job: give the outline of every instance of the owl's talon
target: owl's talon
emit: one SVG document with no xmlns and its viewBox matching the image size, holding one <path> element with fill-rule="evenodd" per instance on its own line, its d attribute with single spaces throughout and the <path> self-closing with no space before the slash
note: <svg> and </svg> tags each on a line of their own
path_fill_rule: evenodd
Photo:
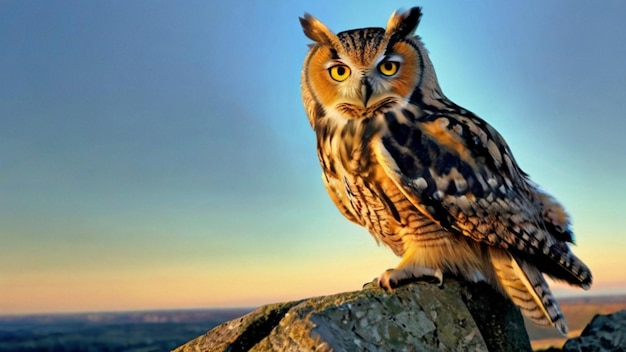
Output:
<svg viewBox="0 0 626 352">
<path fill-rule="evenodd" d="M 396 270 L 394 269 L 388 269 L 379 277 L 373 281 L 378 283 L 379 287 L 383 288 L 385 291 L 390 292 L 395 288 L 399 286 L 396 282 L 392 281 L 391 273 L 392 273 Z"/>
<path fill-rule="evenodd" d="M 388 269 L 382 274 L 378 281 L 379 286 L 389 292 L 398 287 L 414 282 L 422 281 L 436 284 L 441 287 L 443 284 L 443 275 L 442 270 L 423 267 L 404 267 L 397 269 Z"/>
<path fill-rule="evenodd" d="M 376 288 L 377 287 L 381 287 L 379 283 L 379 278 L 377 277 L 372 280 L 372 281 L 364 283 L 362 286 L 362 289 L 367 289 L 372 287 Z"/>
<path fill-rule="evenodd" d="M 436 281 L 432 282 L 437 284 L 437 286 L 442 287 L 443 285 L 443 274 L 441 270 L 436 268 L 433 278 Z"/>
</svg>

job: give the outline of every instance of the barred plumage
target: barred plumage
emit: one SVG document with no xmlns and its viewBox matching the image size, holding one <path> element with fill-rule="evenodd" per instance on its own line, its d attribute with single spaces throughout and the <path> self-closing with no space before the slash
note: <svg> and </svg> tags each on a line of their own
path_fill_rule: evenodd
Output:
<svg viewBox="0 0 626 352">
<path fill-rule="evenodd" d="M 400 14 L 393 13 L 385 28 L 356 29 L 335 34 L 308 13 L 300 19 L 305 34 L 314 41 L 305 60 L 302 75 L 302 97 L 309 121 L 317 136 L 317 147 L 325 185 L 332 200 L 346 218 L 366 228 L 376 240 L 388 246 L 402 259 L 397 268 L 383 273 L 379 281 L 384 288 L 391 289 L 408 280 L 429 276 L 441 281 L 444 274 L 452 274 L 473 281 L 484 280 L 510 297 L 530 319 L 541 325 L 552 325 L 565 334 L 567 326 L 542 274 L 588 289 L 592 281 L 591 271 L 570 250 L 567 242 L 573 242 L 568 215 L 559 203 L 530 180 L 517 164 L 506 142 L 494 128 L 472 113 L 448 100 L 441 91 L 432 65 L 420 38 L 414 34 L 421 16 L 421 9 L 416 7 Z"/>
</svg>

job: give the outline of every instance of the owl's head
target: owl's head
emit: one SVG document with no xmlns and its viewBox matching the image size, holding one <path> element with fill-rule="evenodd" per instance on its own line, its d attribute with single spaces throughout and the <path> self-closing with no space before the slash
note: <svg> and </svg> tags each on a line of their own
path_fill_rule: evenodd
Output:
<svg viewBox="0 0 626 352">
<path fill-rule="evenodd" d="M 386 28 L 368 28 L 349 30 L 335 34 L 321 22 L 307 13 L 300 21 L 305 35 L 313 41 L 303 67 L 302 78 L 302 90 L 307 110 L 321 107 L 327 112 L 335 111 L 347 119 L 355 119 L 371 116 L 375 113 L 408 101 L 423 77 L 426 66 L 431 66 L 419 37 L 413 36 L 421 16 L 421 8 L 415 7 L 403 13 L 394 12 L 388 20 Z M 309 117 L 313 125 L 316 114 L 309 110 Z"/>
</svg>

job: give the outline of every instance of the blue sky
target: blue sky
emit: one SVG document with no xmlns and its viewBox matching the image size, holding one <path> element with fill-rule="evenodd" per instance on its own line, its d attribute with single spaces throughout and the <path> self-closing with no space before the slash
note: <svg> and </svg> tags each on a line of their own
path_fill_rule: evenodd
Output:
<svg viewBox="0 0 626 352">
<path fill-rule="evenodd" d="M 619 1 L 482 2 L 433 1 L 272 1 L 263 2 L 149 1 L 0 1 L 0 244 L 0 314 L 67 311 L 246 306 L 356 289 L 399 261 L 389 250 L 377 246 L 369 234 L 341 217 L 323 190 L 313 135 L 301 105 L 299 87 L 300 71 L 309 40 L 302 34 L 297 17 L 308 11 L 335 31 L 384 24 L 395 9 L 421 5 L 425 14 L 417 31 L 427 45 L 445 95 L 493 124 L 505 136 L 522 168 L 566 205 L 572 216 L 578 244 L 574 251 L 592 267 L 597 282 L 589 294 L 624 292 L 626 287 L 625 258 L 625 167 L 626 31 L 622 18 L 626 3 Z M 556 284 L 555 289 L 561 295 L 579 293 Z"/>
</svg>

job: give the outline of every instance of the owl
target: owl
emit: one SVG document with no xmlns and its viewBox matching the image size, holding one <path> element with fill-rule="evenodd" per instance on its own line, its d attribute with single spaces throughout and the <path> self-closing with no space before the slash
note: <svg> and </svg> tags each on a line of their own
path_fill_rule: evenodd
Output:
<svg viewBox="0 0 626 352">
<path fill-rule="evenodd" d="M 301 77 L 302 100 L 310 123 L 316 135 L 318 156 L 325 186 L 332 201 L 347 219 L 366 228 L 377 241 L 389 247 L 401 260 L 396 268 L 385 271 L 378 280 L 380 287 L 390 290 L 411 281 L 428 279 L 442 284 L 444 274 L 470 281 L 485 281 L 510 298 L 528 318 L 540 325 L 554 326 L 563 334 L 567 334 L 567 324 L 542 274 L 588 290 L 593 277 L 587 266 L 572 253 L 568 244 L 574 242 L 569 217 L 561 204 L 529 179 L 518 165 L 503 137 L 484 120 L 448 99 L 441 90 L 432 64 L 420 37 L 414 34 L 422 15 L 421 8 L 416 7 L 402 13 L 394 12 L 384 28 L 363 28 L 334 33 L 313 16 L 306 14 L 300 20 L 305 35 L 313 41 L 304 62 Z"/>
</svg>

